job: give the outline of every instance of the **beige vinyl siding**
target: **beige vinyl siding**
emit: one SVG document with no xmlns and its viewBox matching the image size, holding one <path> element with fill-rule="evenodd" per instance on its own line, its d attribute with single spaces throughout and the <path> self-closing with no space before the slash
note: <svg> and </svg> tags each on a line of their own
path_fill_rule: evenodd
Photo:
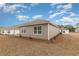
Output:
<svg viewBox="0 0 79 59">
<path fill-rule="evenodd" d="M 0 29 L 0 34 L 2 34 L 3 30 Z"/>
<path fill-rule="evenodd" d="M 28 37 L 30 37 L 42 39 L 48 39 L 48 31 L 47 33 L 48 29 L 48 25 L 46 24 L 43 25 L 38 25 L 41 26 L 42 28 L 42 33 L 37 35 L 35 34 L 34 33 L 34 26 L 39 26 L 37 25 L 36 25 L 25 27 L 21 27 L 20 30 L 21 36 Z M 26 29 L 26 33 L 22 33 L 22 31 L 21 33 L 22 29 Z"/>
<path fill-rule="evenodd" d="M 49 24 L 48 25 L 48 34 L 49 32 L 48 36 L 48 40 L 49 40 L 60 33 L 59 30 L 60 29 Z"/>
</svg>

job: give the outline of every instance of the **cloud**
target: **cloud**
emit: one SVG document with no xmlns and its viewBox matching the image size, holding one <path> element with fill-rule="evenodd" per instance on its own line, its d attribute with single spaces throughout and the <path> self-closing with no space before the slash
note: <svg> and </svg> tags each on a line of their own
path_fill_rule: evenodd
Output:
<svg viewBox="0 0 79 59">
<path fill-rule="evenodd" d="M 32 19 L 43 18 L 43 15 L 36 15 L 32 17 Z"/>
<path fill-rule="evenodd" d="M 57 3 L 59 4 L 55 3 L 57 4 L 53 4 L 49 5 L 56 10 L 53 12 L 53 10 L 50 10 L 49 13 L 50 14 L 48 18 L 51 19 L 52 19 L 59 16 L 60 18 L 60 16 L 62 17 L 55 21 L 55 22 L 60 24 L 61 23 L 65 25 L 74 25 L 79 22 L 79 18 L 75 17 L 78 16 L 79 16 L 79 15 L 78 15 L 75 13 L 71 12 L 72 8 L 72 4 L 70 3 L 65 4 L 59 3 L 61 4 Z M 56 8 L 54 8 L 54 7 L 55 7 Z"/>
<path fill-rule="evenodd" d="M 72 8 L 72 4 L 67 4 L 63 6 L 64 10 L 68 10 Z"/>
<path fill-rule="evenodd" d="M 70 12 L 70 15 L 68 16 L 72 17 L 77 16 L 76 13 Z"/>
<path fill-rule="evenodd" d="M 3 6 L 3 12 L 8 13 L 14 13 L 16 11 L 16 7 L 14 6 Z"/>
<path fill-rule="evenodd" d="M 49 5 L 51 8 L 55 8 L 58 4 L 59 3 L 52 3 Z"/>
<path fill-rule="evenodd" d="M 40 4 L 38 3 L 31 3 L 30 6 L 27 7 L 30 12 L 32 9 L 32 7 L 38 6 Z"/>
<path fill-rule="evenodd" d="M 74 22 L 74 20 L 72 18 L 68 17 L 63 17 L 63 18 L 59 20 L 62 22 L 67 23 Z"/>
<path fill-rule="evenodd" d="M 0 10 L 1 10 L 5 13 L 15 13 L 19 11 L 19 12 L 21 11 L 17 9 L 20 8 L 27 8 L 27 6 L 25 6 L 22 4 L 0 4 Z"/>
<path fill-rule="evenodd" d="M 50 9 L 49 14 L 53 13 L 53 10 L 51 10 Z"/>
<path fill-rule="evenodd" d="M 57 5 L 56 9 L 57 8 L 58 9 L 62 9 L 67 11 L 68 10 L 72 9 L 72 4 L 70 2 L 69 4 L 61 5 L 63 4 Z"/>
<path fill-rule="evenodd" d="M 33 7 L 39 5 L 39 3 L 31 3 L 30 6 Z"/>
<path fill-rule="evenodd" d="M 23 4 L 15 4 L 12 6 L 17 7 L 26 8 L 28 7 Z"/>
<path fill-rule="evenodd" d="M 55 23 L 58 24 L 61 22 L 59 20 L 55 20 Z"/>
<path fill-rule="evenodd" d="M 55 6 L 57 4 L 55 3 L 51 3 L 50 6 Z"/>
<path fill-rule="evenodd" d="M 63 23 L 63 25 L 70 25 L 70 23 Z"/>
<path fill-rule="evenodd" d="M 28 21 L 29 19 L 29 17 L 27 16 L 21 15 L 17 15 L 16 18 L 20 21 Z"/>
<path fill-rule="evenodd" d="M 63 5 L 59 5 L 55 8 L 59 9 L 63 8 Z"/>
<path fill-rule="evenodd" d="M 53 7 L 54 6 L 56 6 L 62 4 L 60 3 L 52 3 L 49 5 Z"/>
<path fill-rule="evenodd" d="M 51 4 L 52 7 L 56 7 L 56 9 L 54 13 L 53 14 L 53 10 L 50 10 L 49 12 L 50 16 L 49 14 L 49 19 L 51 19 L 55 17 L 64 15 L 68 13 L 70 13 L 70 11 L 72 8 L 72 4 L 68 3 L 69 4 L 59 4 L 61 3 L 57 4 L 58 3 L 55 4 Z M 75 15 L 74 13 L 73 16 Z M 72 16 L 72 15 L 71 14 L 71 16 Z"/>
<path fill-rule="evenodd" d="M 55 14 L 49 15 L 49 19 L 50 19 L 54 18 L 57 14 L 56 12 Z"/>
<path fill-rule="evenodd" d="M 1 5 L 0 3 L 0 8 L 1 8 L 6 5 L 3 3 Z"/>
<path fill-rule="evenodd" d="M 58 15 L 62 15 L 61 16 L 66 13 L 68 13 L 66 11 L 62 10 L 59 12 L 57 12 L 53 14 L 49 15 L 49 19 L 51 19 L 58 16 Z"/>
<path fill-rule="evenodd" d="M 64 23 L 62 24 L 65 25 L 73 25 L 73 26 L 77 24 L 75 23 L 79 23 L 79 18 L 75 17 L 69 17 L 71 16 L 67 17 L 63 17 L 57 21 Z"/>
<path fill-rule="evenodd" d="M 79 16 L 79 14 L 77 14 L 73 12 L 69 12 L 69 14 L 67 15 L 65 15 L 61 18 L 55 21 L 55 22 L 60 24 L 60 23 L 64 25 L 70 25 L 75 26 L 78 22 L 79 24 L 79 17 L 76 16 Z"/>
<path fill-rule="evenodd" d="M 51 7 L 56 7 L 55 10 L 58 11 L 65 10 L 63 11 L 68 11 L 72 9 L 72 4 L 68 3 L 69 4 L 65 4 L 57 3 L 59 4 L 55 3 L 57 4 L 50 4 Z M 53 10 L 50 10 L 49 13 L 52 13 Z"/>
<path fill-rule="evenodd" d="M 64 25 L 74 25 L 74 23 L 75 23 L 73 18 L 69 17 L 64 17 L 58 21 L 60 22 Z"/>
</svg>

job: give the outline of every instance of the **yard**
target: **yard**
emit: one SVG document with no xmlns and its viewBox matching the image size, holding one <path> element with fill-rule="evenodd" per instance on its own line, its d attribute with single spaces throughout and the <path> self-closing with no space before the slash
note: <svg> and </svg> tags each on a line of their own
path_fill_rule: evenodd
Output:
<svg viewBox="0 0 79 59">
<path fill-rule="evenodd" d="M 51 41 L 46 41 L 42 40 L 32 39 L 20 37 L 11 36 L 5 35 L 0 35 L 0 55 L 6 55 L 4 56 L 8 55 L 11 56 L 9 55 L 14 56 L 21 56 L 19 55 L 23 56 L 27 56 L 25 55 L 32 56 L 51 56 L 58 55 L 56 56 L 65 55 L 79 55 L 79 33 L 71 33 L 69 34 L 64 34 L 60 35 L 53 40 Z"/>
</svg>

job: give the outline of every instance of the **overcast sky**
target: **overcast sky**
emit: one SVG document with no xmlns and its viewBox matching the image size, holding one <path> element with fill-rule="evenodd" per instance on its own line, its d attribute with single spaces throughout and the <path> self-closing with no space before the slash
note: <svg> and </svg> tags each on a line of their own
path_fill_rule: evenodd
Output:
<svg viewBox="0 0 79 59">
<path fill-rule="evenodd" d="M 0 25 L 3 26 L 7 26 L 19 24 L 30 21 L 37 18 L 43 18 L 51 22 L 61 25 L 74 25 L 79 22 L 79 4 L 75 3 L 77 4 L 65 3 L 64 4 L 58 3 L 60 4 L 56 3 L 52 4 L 50 3 L 46 4 L 48 3 L 40 4 L 39 3 L 33 4 L 35 3 L 31 4 L 33 3 L 28 3 L 22 4 L 24 3 L 18 4 L 20 3 L 17 4 L 13 3 L 10 3 L 6 4 L 0 4 Z"/>
</svg>

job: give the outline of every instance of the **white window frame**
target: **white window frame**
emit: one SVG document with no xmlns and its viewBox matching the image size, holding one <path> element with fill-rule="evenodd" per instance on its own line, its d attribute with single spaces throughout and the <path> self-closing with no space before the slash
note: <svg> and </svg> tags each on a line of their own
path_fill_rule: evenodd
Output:
<svg viewBox="0 0 79 59">
<path fill-rule="evenodd" d="M 21 33 L 25 34 L 26 32 L 25 28 L 22 28 L 21 31 Z M 24 31 L 25 31 L 25 32 L 24 33 Z"/>
<path fill-rule="evenodd" d="M 42 29 L 42 25 L 35 25 L 33 28 L 33 35 L 42 35 L 43 27 Z M 38 30 L 39 32 L 38 27 L 41 26 L 41 31 L 40 29 L 41 33 L 41 34 L 38 34 Z M 34 33 L 35 29 L 34 31 L 34 27 L 37 27 L 37 34 Z"/>
</svg>

